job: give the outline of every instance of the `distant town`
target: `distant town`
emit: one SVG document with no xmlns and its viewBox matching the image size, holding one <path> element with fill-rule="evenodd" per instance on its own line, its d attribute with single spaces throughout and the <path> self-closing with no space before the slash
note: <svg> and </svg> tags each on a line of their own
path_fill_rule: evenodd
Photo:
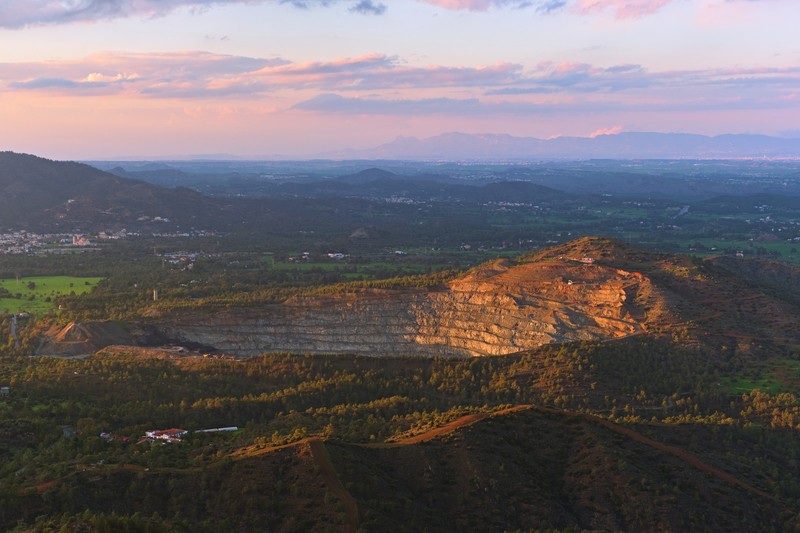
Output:
<svg viewBox="0 0 800 533">
<path fill-rule="evenodd" d="M 62 253 L 67 253 L 75 251 L 88 251 L 105 242 L 119 240 L 131 237 L 138 237 L 143 235 L 137 232 L 130 232 L 123 229 L 115 232 L 109 231 L 90 234 L 70 233 L 36 233 L 23 230 L 10 231 L 6 233 L 0 233 L 0 255 Z M 216 236 L 218 232 L 203 230 L 194 230 L 190 232 L 152 233 L 147 236 L 168 238 Z"/>
</svg>

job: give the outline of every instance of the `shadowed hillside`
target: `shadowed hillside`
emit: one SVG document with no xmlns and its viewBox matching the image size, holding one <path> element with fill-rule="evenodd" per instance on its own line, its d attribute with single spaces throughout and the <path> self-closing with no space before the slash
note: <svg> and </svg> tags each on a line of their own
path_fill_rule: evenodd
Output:
<svg viewBox="0 0 800 533">
<path fill-rule="evenodd" d="M 671 437 L 679 443 L 666 444 L 640 433 L 648 428 L 626 427 L 588 415 L 520 407 L 489 416 L 465 417 L 443 428 L 392 443 L 367 445 L 312 439 L 273 448 L 244 450 L 208 468 L 140 467 L 129 465 L 80 465 L 67 475 L 29 490 L 24 506 L 4 512 L 6 524 L 44 512 L 73 514 L 88 509 L 93 513 L 166 517 L 177 513 L 197 531 L 313 531 L 444 531 L 577 530 L 600 531 L 768 531 L 797 527 L 795 512 L 788 504 L 767 494 L 749 479 L 713 466 L 703 456 L 685 451 L 689 436 L 681 431 Z M 701 453 L 712 455 L 723 448 L 712 444 Z"/>
<path fill-rule="evenodd" d="M 72 230 L 76 227 L 91 228 L 145 226 L 140 217 L 166 219 L 170 222 L 159 222 L 154 225 L 163 228 L 199 224 L 198 214 L 219 211 L 217 204 L 188 189 L 166 189 L 140 181 L 121 178 L 83 164 L 48 160 L 30 155 L 1 152 L 0 157 L 0 225 L 18 228 Z"/>
</svg>

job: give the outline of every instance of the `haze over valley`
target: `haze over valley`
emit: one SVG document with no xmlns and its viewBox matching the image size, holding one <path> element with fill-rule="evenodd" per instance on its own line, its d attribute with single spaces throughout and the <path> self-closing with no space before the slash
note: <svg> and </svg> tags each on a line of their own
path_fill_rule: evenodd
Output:
<svg viewBox="0 0 800 533">
<path fill-rule="evenodd" d="M 326 503 L 296 527 L 385 528 L 406 520 L 447 530 L 439 514 L 456 514 L 466 527 L 489 521 L 496 527 L 604 527 L 644 530 L 664 521 L 684 529 L 746 522 L 757 529 L 794 524 L 793 466 L 772 456 L 775 471 L 765 479 L 752 430 L 791 451 L 797 426 L 796 323 L 800 314 L 798 166 L 793 161 L 603 160 L 539 163 L 171 161 L 75 164 L 8 152 L 0 154 L 3 194 L 2 333 L 4 337 L 5 431 L 24 430 L 4 448 L 18 495 L 7 496 L 6 520 L 137 527 L 254 528 L 264 522 L 292 530 L 303 505 L 295 493 Z M 257 487 L 275 503 L 265 509 L 260 498 L 247 499 L 235 517 L 230 503 L 201 508 L 176 496 L 139 504 L 140 496 L 169 479 L 168 483 L 212 483 L 219 487 L 199 497 L 225 503 L 240 485 Z M 688 471 L 680 486 L 698 491 L 713 483 L 726 503 L 769 500 L 770 512 L 712 513 L 705 503 L 663 499 L 672 467 Z M 542 501 L 540 484 L 519 481 L 513 496 L 491 486 L 508 481 L 504 464 L 524 452 L 529 470 L 560 464 L 552 479 L 566 479 L 561 493 Z M 479 458 L 521 431 L 550 435 L 553 458 L 527 439 L 505 445 L 491 471 L 471 471 L 456 452 L 465 443 Z M 461 506 L 447 487 L 452 475 L 488 489 L 463 497 L 511 502 L 540 501 L 524 511 L 496 515 L 483 505 Z M 746 470 L 731 471 L 716 445 L 689 448 L 694 434 L 722 430 Z M 604 469 L 604 483 L 567 451 L 573 437 Z M 422 443 L 430 443 L 435 477 L 407 470 Z M 441 494 L 418 511 L 385 503 L 399 493 L 382 485 L 391 479 L 408 501 Z M 634 466 L 642 482 L 631 492 L 621 461 Z M 42 466 L 33 468 L 20 453 L 37 446 Z M 175 437 L 147 437 L 160 427 L 175 427 Z M 87 495 L 79 507 L 64 495 L 76 489 Z M 597 506 L 595 493 L 625 494 Z M 142 411 L 142 390 L 160 406 Z M 622 449 L 599 443 L 623 438 Z M 307 491 L 321 485 L 334 497 Z M 37 370 L 36 384 L 21 373 Z M 580 420 L 580 433 L 563 432 Z M 55 453 L 76 457 L 66 465 Z"/>
<path fill-rule="evenodd" d="M 800 144 L 796 24 L 800 4 L 787 0 L 578 0 L 238 1 L 9 1 L 0 13 L 0 531 L 527 531 L 669 531 L 772 532 L 800 530 Z"/>
</svg>

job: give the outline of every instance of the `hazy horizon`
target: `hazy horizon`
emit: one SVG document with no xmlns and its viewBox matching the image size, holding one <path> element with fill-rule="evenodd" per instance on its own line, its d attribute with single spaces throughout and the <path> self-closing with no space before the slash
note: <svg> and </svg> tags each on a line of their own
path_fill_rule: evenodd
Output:
<svg viewBox="0 0 800 533">
<path fill-rule="evenodd" d="M 789 0 L 411 0 L 393 3 L 377 0 L 209 0 L 11 1 L 0 11 L 0 113 L 0 148 L 60 159 L 158 158 L 186 154 L 229 154 L 235 157 L 311 157 L 340 150 L 373 148 L 402 136 L 424 139 L 445 133 L 504 134 L 520 137 L 592 136 L 620 132 L 692 133 L 705 135 L 760 134 L 784 138 L 800 136 L 800 45 L 794 35 L 800 4 Z"/>
</svg>

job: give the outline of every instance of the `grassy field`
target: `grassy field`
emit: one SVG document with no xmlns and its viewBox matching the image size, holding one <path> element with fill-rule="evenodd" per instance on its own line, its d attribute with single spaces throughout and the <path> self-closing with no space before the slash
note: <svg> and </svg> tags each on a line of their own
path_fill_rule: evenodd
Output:
<svg viewBox="0 0 800 533">
<path fill-rule="evenodd" d="M 795 263 L 800 263 L 800 243 L 781 241 L 753 242 L 743 239 L 733 239 L 729 240 L 721 239 L 705 238 L 701 237 L 696 239 L 692 238 L 686 238 L 684 244 L 687 248 L 691 247 L 696 243 L 702 244 L 707 250 L 700 252 L 704 255 L 714 254 L 730 248 L 743 251 L 745 255 L 751 257 L 755 255 L 754 247 L 761 248 L 770 252 L 774 252 L 779 255 L 774 258 Z M 711 248 L 716 248 L 716 250 L 711 250 Z"/>
<path fill-rule="evenodd" d="M 722 382 L 724 389 L 735 394 L 749 392 L 756 389 L 773 394 L 784 392 L 800 393 L 800 361 L 792 359 L 770 359 L 753 368 L 749 373 L 743 375 L 723 378 Z"/>
<path fill-rule="evenodd" d="M 54 308 L 54 301 L 57 296 L 74 292 L 80 294 L 91 291 L 102 278 L 93 277 L 43 276 L 41 277 L 29 277 L 5 279 L 0 280 L 0 293 L 4 293 L 3 288 L 9 292 L 13 297 L 0 297 L 0 312 L 5 311 L 16 313 L 24 311 L 39 314 Z"/>
</svg>

